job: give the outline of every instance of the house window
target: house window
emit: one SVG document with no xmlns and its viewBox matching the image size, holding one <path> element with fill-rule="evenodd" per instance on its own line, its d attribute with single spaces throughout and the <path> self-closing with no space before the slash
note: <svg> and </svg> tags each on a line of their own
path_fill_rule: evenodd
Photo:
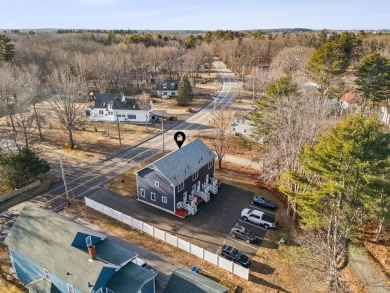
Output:
<svg viewBox="0 0 390 293">
<path fill-rule="evenodd" d="M 99 110 L 99 113 L 100 115 L 104 114 L 103 110 Z"/>
<path fill-rule="evenodd" d="M 167 203 L 167 197 L 163 196 L 162 197 L 162 201 L 163 203 Z"/>
<path fill-rule="evenodd" d="M 89 237 L 86 237 L 86 246 L 89 247 L 92 245 L 92 241 L 91 236 L 87 236 Z"/>
<path fill-rule="evenodd" d="M 155 181 L 155 186 L 158 187 L 159 187 L 159 182 L 157 181 Z"/>
<path fill-rule="evenodd" d="M 44 269 L 43 268 L 45 280 L 46 279 L 48 280 L 51 281 L 50 274 L 48 270 Z"/>
<path fill-rule="evenodd" d="M 156 197 L 155 193 L 151 192 L 151 199 L 152 201 L 156 201 Z"/>
<path fill-rule="evenodd" d="M 140 196 L 145 197 L 145 190 L 144 189 L 140 189 Z"/>
<path fill-rule="evenodd" d="M 136 115 L 132 115 L 128 114 L 127 117 L 129 119 L 136 119 Z"/>
<path fill-rule="evenodd" d="M 195 183 L 192 187 L 192 191 L 195 191 L 196 189 L 196 185 Z"/>
<path fill-rule="evenodd" d="M 74 291 L 73 286 L 72 286 L 69 284 L 67 284 L 68 293 L 74 293 Z"/>
<path fill-rule="evenodd" d="M 209 162 L 208 163 L 208 169 L 212 168 L 213 166 L 213 160 Z"/>
<path fill-rule="evenodd" d="M 184 189 L 184 181 L 180 183 L 178 188 L 178 192 L 179 192 Z"/>
<path fill-rule="evenodd" d="M 168 95 L 168 92 L 163 92 L 163 95 Z"/>
<path fill-rule="evenodd" d="M 192 174 L 192 180 L 196 180 L 198 177 L 198 171 L 196 171 L 196 172 Z"/>
<path fill-rule="evenodd" d="M 110 111 L 109 110 L 108 115 L 113 115 L 113 113 L 114 112 Z"/>
</svg>

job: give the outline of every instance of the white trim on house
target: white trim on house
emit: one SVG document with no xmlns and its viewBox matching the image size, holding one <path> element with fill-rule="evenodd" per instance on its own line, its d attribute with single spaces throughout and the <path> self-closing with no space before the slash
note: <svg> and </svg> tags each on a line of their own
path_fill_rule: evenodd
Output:
<svg viewBox="0 0 390 293">
<path fill-rule="evenodd" d="M 137 199 L 140 201 L 144 203 L 159 209 L 172 214 L 175 215 L 175 212 L 173 212 L 170 210 L 163 208 L 162 207 L 149 202 L 141 199 Z M 176 207 L 175 210 L 176 212 Z"/>
<path fill-rule="evenodd" d="M 183 180 L 178 186 L 178 192 L 179 192 L 184 189 L 184 185 L 185 187 L 184 182 Z"/>
<path fill-rule="evenodd" d="M 92 245 L 92 239 L 90 235 L 86 237 L 86 246 L 89 247 Z"/>
<path fill-rule="evenodd" d="M 162 201 L 163 203 L 167 203 L 167 197 L 166 196 L 162 196 Z"/>
<path fill-rule="evenodd" d="M 160 181 L 155 181 L 155 187 L 160 187 L 159 182 Z"/>
<path fill-rule="evenodd" d="M 67 283 L 67 289 L 68 293 L 75 293 L 74 290 L 73 286 Z M 97 291 L 96 293 L 98 293 Z"/>
</svg>

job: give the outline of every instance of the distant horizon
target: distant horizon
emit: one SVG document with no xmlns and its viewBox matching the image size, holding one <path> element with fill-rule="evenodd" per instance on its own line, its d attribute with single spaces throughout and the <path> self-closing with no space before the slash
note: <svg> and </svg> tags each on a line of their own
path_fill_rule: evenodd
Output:
<svg viewBox="0 0 390 293">
<path fill-rule="evenodd" d="M 216 29 L 212 30 L 196 29 L 144 29 L 122 28 L 64 28 L 60 27 L 56 28 L 0 28 L 0 31 L 9 31 L 13 30 L 26 31 L 43 31 L 48 30 L 46 31 L 69 30 L 80 30 L 84 31 L 93 30 L 109 31 L 118 30 L 143 31 L 157 32 L 188 31 L 202 32 L 223 30 L 224 31 L 237 31 L 241 32 L 250 31 L 277 31 L 298 30 L 296 31 L 303 30 L 312 31 L 314 32 L 323 30 L 334 31 L 368 31 L 366 32 L 373 31 L 389 31 L 390 33 L 390 28 L 368 29 L 330 29 L 328 28 L 314 29 L 302 27 L 297 27 L 275 28 L 266 28 L 268 29 L 263 28 L 245 29 L 240 30 L 228 29 Z"/>
<path fill-rule="evenodd" d="M 326 1 L 306 0 L 280 0 L 276 1 L 252 0 L 243 0 L 239 3 L 232 0 L 217 0 L 211 1 L 199 0 L 187 4 L 177 0 L 163 1 L 154 0 L 144 1 L 109 0 L 73 0 L 63 1 L 41 0 L 14 0 L 4 2 L 0 14 L 0 26 L 7 30 L 24 29 L 29 30 L 60 29 L 99 29 L 104 30 L 122 29 L 162 31 L 188 30 L 206 31 L 225 30 L 242 31 L 262 29 L 287 28 L 307 28 L 314 30 L 328 29 L 341 31 L 349 30 L 360 31 L 358 30 L 373 31 L 390 29 L 390 0 L 330 0 Z"/>
</svg>

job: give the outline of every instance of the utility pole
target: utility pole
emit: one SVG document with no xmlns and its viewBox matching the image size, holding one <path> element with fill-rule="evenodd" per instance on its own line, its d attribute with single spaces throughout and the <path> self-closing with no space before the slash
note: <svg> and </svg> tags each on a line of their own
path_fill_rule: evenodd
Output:
<svg viewBox="0 0 390 293">
<path fill-rule="evenodd" d="M 70 205 L 70 200 L 67 184 L 65 176 L 65 174 L 62 161 L 62 157 L 60 156 L 58 156 L 60 160 L 60 164 L 62 176 L 63 181 L 65 190 L 66 197 L 68 205 Z"/>
<path fill-rule="evenodd" d="M 165 150 L 165 141 L 164 128 L 164 124 L 163 123 L 164 119 L 161 117 L 162 126 L 162 130 L 163 144 L 163 153 Z"/>
<path fill-rule="evenodd" d="M 117 126 L 118 128 L 119 142 L 121 146 L 121 140 L 120 127 L 119 118 L 117 113 Z"/>
</svg>

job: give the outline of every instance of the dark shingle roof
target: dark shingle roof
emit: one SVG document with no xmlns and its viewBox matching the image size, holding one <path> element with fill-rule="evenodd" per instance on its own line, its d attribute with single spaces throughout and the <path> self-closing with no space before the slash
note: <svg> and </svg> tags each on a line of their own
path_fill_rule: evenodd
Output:
<svg viewBox="0 0 390 293">
<path fill-rule="evenodd" d="M 76 289 L 82 292 L 91 292 L 92 287 L 88 287 L 88 282 L 94 285 L 104 267 L 115 268 L 135 257 L 137 254 L 115 243 L 108 239 L 102 241 L 96 245 L 96 259 L 92 262 L 88 260 L 88 254 L 87 249 L 78 248 L 71 245 L 78 231 L 88 232 L 85 227 L 69 220 L 53 212 L 45 210 L 32 206 L 26 206 L 20 214 L 4 242 L 11 248 L 44 268 L 57 277 L 70 284 Z M 126 284 L 133 280 L 127 280 Z M 91 232 L 92 236 L 97 233 Z"/>
<path fill-rule="evenodd" d="M 154 278 L 154 274 L 150 271 L 131 262 L 130 262 L 119 270 L 110 280 L 106 286 L 106 287 L 110 289 L 114 292 L 139 292 L 144 284 L 148 281 Z M 131 282 L 125 282 L 122 280 L 131 280 Z"/>
<path fill-rule="evenodd" d="M 185 293 L 228 293 L 228 288 L 206 277 L 192 271 L 180 268 L 175 270 L 170 278 L 168 283 L 163 293 L 178 293 L 176 292 Z"/>
<path fill-rule="evenodd" d="M 177 186 L 186 179 L 216 157 L 215 153 L 210 150 L 201 140 L 198 139 L 165 156 L 138 172 L 141 177 L 152 169 L 158 169 L 173 185 Z"/>
<path fill-rule="evenodd" d="M 109 94 L 111 93 L 106 93 L 104 94 L 96 94 L 95 98 L 95 102 L 93 108 L 106 108 L 107 104 L 111 106 L 113 110 L 140 110 L 140 109 L 138 105 L 138 99 L 132 98 L 125 98 L 123 94 L 121 93 Z M 124 97 L 124 101 L 122 100 Z"/>
<path fill-rule="evenodd" d="M 163 86 L 165 84 L 167 85 L 166 90 L 177 90 L 180 82 L 179 80 L 163 80 L 165 81 L 156 84 L 156 89 L 158 90 L 162 90 L 164 89 Z M 171 88 L 171 85 L 174 84 L 174 88 Z"/>
<path fill-rule="evenodd" d="M 97 94 L 95 95 L 95 99 L 94 108 L 106 108 L 106 105 L 113 102 L 115 100 L 121 101 L 123 96 L 123 94 L 121 93 L 115 93 L 113 94 L 109 93 L 106 93 L 102 94 Z"/>
</svg>

